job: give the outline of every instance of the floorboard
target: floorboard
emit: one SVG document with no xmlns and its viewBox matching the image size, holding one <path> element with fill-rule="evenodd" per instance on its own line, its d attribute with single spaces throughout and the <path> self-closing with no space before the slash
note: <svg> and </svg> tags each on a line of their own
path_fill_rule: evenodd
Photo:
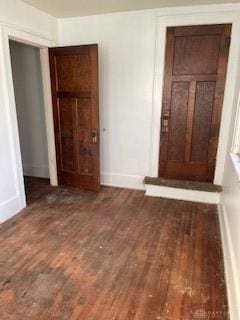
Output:
<svg viewBox="0 0 240 320">
<path fill-rule="evenodd" d="M 45 179 L 28 179 L 26 186 L 28 193 L 28 207 L 19 214 L 0 226 L 0 319 L 5 320 L 169 320 L 224 320 L 228 319 L 228 312 L 217 210 L 216 206 L 189 202 L 147 197 L 140 191 L 103 187 L 99 194 L 71 189 L 50 187 Z"/>
</svg>

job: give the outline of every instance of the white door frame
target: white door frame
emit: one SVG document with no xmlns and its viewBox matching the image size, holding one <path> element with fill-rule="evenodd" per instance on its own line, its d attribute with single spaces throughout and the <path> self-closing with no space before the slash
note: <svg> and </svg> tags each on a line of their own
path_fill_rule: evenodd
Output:
<svg viewBox="0 0 240 320">
<path fill-rule="evenodd" d="M 58 185 L 57 176 L 57 171 L 56 158 L 55 143 L 54 130 L 51 95 L 50 76 L 48 54 L 48 47 L 52 47 L 56 44 L 40 35 L 36 34 L 10 26 L 3 26 L 2 30 L 4 58 L 4 64 L 7 77 L 5 85 L 5 93 L 6 91 L 5 99 L 7 99 L 9 110 L 8 114 L 11 131 L 12 153 L 15 164 L 15 180 L 16 188 L 20 196 L 21 208 L 26 207 L 26 199 L 23 176 L 23 168 L 21 154 L 17 117 L 15 98 L 12 73 L 9 40 L 13 40 L 36 47 L 40 49 L 40 55 L 42 75 L 43 86 L 44 104 L 46 124 L 48 149 L 49 167 L 50 181 L 51 185 Z"/>
<path fill-rule="evenodd" d="M 236 10 L 230 9 L 226 7 L 219 11 L 219 7 L 213 6 L 205 6 L 201 7 L 189 7 L 184 10 L 180 9 L 168 10 L 162 14 L 157 16 L 156 27 L 155 69 L 154 70 L 154 85 L 153 100 L 151 137 L 150 158 L 149 175 L 153 177 L 158 177 L 158 172 L 159 160 L 161 115 L 162 111 L 162 102 L 164 75 L 166 35 L 167 27 L 210 24 L 219 24 L 232 23 L 232 34 L 227 73 L 222 113 L 222 119 L 221 123 L 218 148 L 214 183 L 221 185 L 223 178 L 225 159 L 227 153 L 229 135 L 231 131 L 230 127 L 232 114 L 234 110 L 235 95 L 238 90 L 236 82 L 238 74 L 238 67 L 240 59 L 240 7 L 236 5 Z"/>
</svg>

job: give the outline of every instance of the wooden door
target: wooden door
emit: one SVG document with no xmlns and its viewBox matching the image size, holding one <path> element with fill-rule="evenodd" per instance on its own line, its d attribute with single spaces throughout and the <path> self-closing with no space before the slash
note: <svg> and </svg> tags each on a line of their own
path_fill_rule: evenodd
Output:
<svg viewBox="0 0 240 320">
<path fill-rule="evenodd" d="M 165 74 L 162 111 L 159 171 L 159 176 L 169 178 L 212 182 L 214 178 L 215 167 L 224 90 L 231 31 L 231 25 L 207 25 L 203 26 L 174 27 L 167 29 L 167 38 L 165 64 Z"/>
<path fill-rule="evenodd" d="M 57 167 L 59 184 L 62 185 L 81 188 L 94 191 L 99 191 L 100 187 L 99 170 L 99 120 L 98 97 L 98 49 L 97 45 L 87 45 L 71 47 L 53 48 L 49 50 L 52 88 L 53 109 L 57 159 Z"/>
</svg>

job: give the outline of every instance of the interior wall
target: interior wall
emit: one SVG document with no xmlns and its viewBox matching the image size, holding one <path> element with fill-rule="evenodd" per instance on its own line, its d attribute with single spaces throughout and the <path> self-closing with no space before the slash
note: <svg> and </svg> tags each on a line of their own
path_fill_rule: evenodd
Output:
<svg viewBox="0 0 240 320">
<path fill-rule="evenodd" d="M 78 18 L 62 19 L 58 22 L 60 27 L 59 40 L 60 46 L 99 43 L 100 91 L 101 163 L 101 180 L 102 184 L 138 188 L 143 188 L 143 178 L 150 174 L 151 162 L 152 124 L 153 104 L 153 77 L 163 78 L 162 67 L 158 75 L 154 74 L 156 29 L 156 17 L 161 17 L 161 11 L 166 18 L 175 13 L 187 15 L 182 8 L 175 8 L 167 12 L 163 10 L 150 10 L 100 15 Z M 206 9 L 206 23 L 216 20 L 220 23 L 228 13 L 217 19 L 217 10 L 222 8 L 209 6 L 212 15 L 208 15 L 207 8 L 197 7 L 193 10 L 191 15 L 193 23 L 200 20 L 198 15 Z M 226 125 L 222 126 L 225 136 L 228 129 L 228 115 L 224 114 Z M 183 22 L 181 16 L 176 16 L 176 20 Z M 165 45 L 164 40 L 159 45 L 162 49 Z M 218 157 L 218 165 L 224 155 Z M 230 86 L 228 92 L 233 91 L 234 87 Z M 162 107 L 160 98 L 158 108 Z M 153 119 L 156 123 L 160 121 L 160 116 L 157 121 Z"/>
<path fill-rule="evenodd" d="M 238 96 L 236 93 L 235 100 L 235 111 L 232 117 L 231 125 L 232 133 L 229 137 L 228 150 L 226 157 L 223 184 L 223 191 L 221 196 L 220 217 L 222 235 L 222 239 L 225 258 L 225 266 L 227 279 L 229 303 L 231 307 L 231 320 L 240 319 L 240 272 L 239 274 L 240 266 L 240 190 L 240 181 L 237 173 L 229 153 L 232 151 L 234 129 L 236 124 L 237 107 Z M 236 82 L 237 86 L 240 87 L 240 64 L 238 60 L 238 78 Z M 239 117 L 237 121 L 240 121 Z"/>
<path fill-rule="evenodd" d="M 8 1 L 4 0 L 0 0 L 0 24 L 7 24 L 13 26 L 17 29 L 21 29 L 44 36 L 47 39 L 56 40 L 58 37 L 58 28 L 57 19 L 48 14 L 37 9 L 31 6 L 20 0 L 14 0 Z"/>
<path fill-rule="evenodd" d="M 18 42 L 10 41 L 10 48 L 14 88 L 17 114 L 19 131 L 19 135 L 24 175 L 45 178 L 49 178 L 48 151 L 47 144 L 46 125 L 44 105 L 43 90 L 41 73 L 40 52 L 39 48 L 35 48 L 31 46 L 25 45 Z"/>
<path fill-rule="evenodd" d="M 11 95 L 12 89 L 11 72 L 10 67 L 8 41 L 6 34 L 6 28 L 10 29 L 21 37 L 28 34 L 29 42 L 36 35 L 42 38 L 42 42 L 51 43 L 56 42 L 58 38 L 58 23 L 56 19 L 26 4 L 19 0 L 12 0 L 10 1 L 0 0 L 0 103 L 1 107 L 0 116 L 0 202 L 0 222 L 9 218 L 21 210 L 25 206 L 25 202 L 23 198 L 23 185 L 19 178 L 19 173 L 21 174 L 22 170 L 20 158 L 20 153 L 17 128 L 16 113 L 13 96 Z"/>
<path fill-rule="evenodd" d="M 110 14 L 72 19 L 65 19 L 60 21 L 60 45 L 70 45 L 98 43 L 99 47 L 100 89 L 100 111 L 101 175 L 101 183 L 108 185 L 143 189 L 143 177 L 148 174 L 150 153 L 151 118 L 152 106 L 155 40 L 155 16 L 153 12 L 145 11 L 143 12 Z"/>
<path fill-rule="evenodd" d="M 221 201 L 222 209 L 223 242 L 225 248 L 225 265 L 227 273 L 228 282 L 229 290 L 228 292 L 233 315 L 231 319 L 234 320 L 240 319 L 240 272 L 239 274 L 240 266 L 240 181 L 238 180 L 236 172 L 230 157 L 227 158 L 225 169 L 225 174 L 223 186 L 223 192 Z"/>
</svg>

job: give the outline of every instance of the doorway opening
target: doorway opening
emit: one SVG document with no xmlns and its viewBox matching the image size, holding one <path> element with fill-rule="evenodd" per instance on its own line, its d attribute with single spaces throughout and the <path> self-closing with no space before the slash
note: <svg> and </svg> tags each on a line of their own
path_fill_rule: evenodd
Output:
<svg viewBox="0 0 240 320">
<path fill-rule="evenodd" d="M 36 192 L 35 184 L 42 185 L 50 184 L 48 149 L 46 122 L 45 116 L 43 87 L 40 56 L 40 49 L 32 46 L 15 41 L 9 40 L 12 74 L 15 97 L 20 145 L 26 196 L 27 204 L 31 201 L 33 189 Z M 39 196 L 41 193 L 41 188 L 39 188 Z M 37 197 L 37 193 L 33 196 Z"/>
</svg>

